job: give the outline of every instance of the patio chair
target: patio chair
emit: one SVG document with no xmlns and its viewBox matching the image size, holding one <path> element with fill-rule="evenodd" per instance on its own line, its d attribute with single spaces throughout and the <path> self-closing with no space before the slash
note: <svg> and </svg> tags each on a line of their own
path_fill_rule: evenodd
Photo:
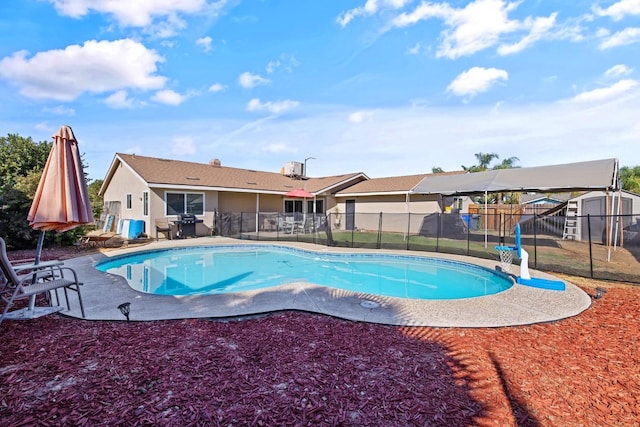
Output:
<svg viewBox="0 0 640 427">
<path fill-rule="evenodd" d="M 303 233 L 312 233 L 314 230 L 315 226 L 313 217 L 310 216 L 305 219 L 304 224 L 302 228 Z"/>
<path fill-rule="evenodd" d="M 165 218 L 160 218 L 162 219 L 156 219 L 155 222 L 156 237 L 156 241 L 158 241 L 158 233 L 160 232 L 164 234 L 170 240 L 172 240 L 172 225 L 173 224 L 169 223 L 169 220 Z"/>
<path fill-rule="evenodd" d="M 297 224 L 294 216 L 288 216 L 286 217 L 285 218 L 285 225 L 286 229 L 289 234 L 294 234 L 297 230 Z"/>
<path fill-rule="evenodd" d="M 68 267 L 64 267 L 62 261 L 46 261 L 39 264 L 26 264 L 15 266 L 9 260 L 4 239 L 0 238 L 0 299 L 5 306 L 0 317 L 0 323 L 6 318 L 26 318 L 22 316 L 13 316 L 9 311 L 15 300 L 30 298 L 28 311 L 35 312 L 35 297 L 39 294 L 46 294 L 51 304 L 53 302 L 49 291 L 54 291 L 58 306 L 46 311 L 47 314 L 62 310 L 57 292 L 59 288 L 63 289 L 68 311 L 70 308 L 67 290 L 77 292 L 83 319 L 85 314 L 80 291 L 81 282 L 77 281 L 77 276 L 74 270 Z M 17 274 L 22 271 L 25 274 Z M 64 272 L 68 272 L 66 278 Z"/>
<path fill-rule="evenodd" d="M 285 218 L 286 217 L 279 216 L 278 219 L 278 231 L 283 233 L 286 234 L 292 234 L 293 232 L 293 226 L 292 217 L 290 222 L 289 217 Z"/>
</svg>

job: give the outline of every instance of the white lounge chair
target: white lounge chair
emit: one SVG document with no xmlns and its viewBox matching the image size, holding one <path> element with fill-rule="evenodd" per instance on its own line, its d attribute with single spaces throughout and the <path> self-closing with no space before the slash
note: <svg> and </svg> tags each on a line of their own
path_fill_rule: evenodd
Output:
<svg viewBox="0 0 640 427">
<path fill-rule="evenodd" d="M 12 265 L 7 255 L 5 241 L 0 237 L 0 294 L 1 300 L 4 305 L 0 319 L 0 323 L 6 318 L 30 318 L 63 310 L 58 298 L 57 289 L 63 289 L 67 305 L 67 310 L 70 309 L 67 290 L 77 292 L 82 316 L 85 318 L 85 314 L 79 287 L 83 284 L 77 280 L 77 276 L 74 270 L 68 267 L 64 267 L 62 261 L 46 261 L 39 264 L 31 264 L 16 266 Z M 49 291 L 54 291 L 58 305 L 51 307 L 35 307 L 35 296 L 39 294 L 48 294 L 50 303 L 52 300 Z M 8 312 L 15 300 L 30 298 L 29 308 L 13 312 Z M 23 275 L 18 272 L 25 272 Z"/>
</svg>

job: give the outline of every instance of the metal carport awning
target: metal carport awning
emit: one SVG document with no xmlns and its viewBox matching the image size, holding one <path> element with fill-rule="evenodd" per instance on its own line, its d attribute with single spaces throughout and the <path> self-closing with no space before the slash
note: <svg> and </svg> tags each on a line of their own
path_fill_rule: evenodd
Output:
<svg viewBox="0 0 640 427">
<path fill-rule="evenodd" d="M 411 194 L 468 195 L 515 191 L 526 192 L 555 192 L 600 190 L 605 191 L 620 191 L 618 183 L 618 159 L 605 159 L 600 160 L 536 167 L 503 169 L 456 175 L 439 175 L 426 177 L 412 189 Z M 612 203 L 610 234 L 613 233 L 614 203 Z M 485 248 L 487 245 L 487 231 L 485 227 Z M 485 198 L 485 212 L 486 210 L 486 196 Z M 620 193 L 618 203 L 620 205 Z"/>
<path fill-rule="evenodd" d="M 439 175 L 426 177 L 412 189 L 411 194 L 469 195 L 474 194 L 512 191 L 533 192 L 553 192 L 603 190 L 618 190 L 618 163 L 617 159 L 599 160 L 547 166 L 505 169 L 455 175 Z"/>
</svg>

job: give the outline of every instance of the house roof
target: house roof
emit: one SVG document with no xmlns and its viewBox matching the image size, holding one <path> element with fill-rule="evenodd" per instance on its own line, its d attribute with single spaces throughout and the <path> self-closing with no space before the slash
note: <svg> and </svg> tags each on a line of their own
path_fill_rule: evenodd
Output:
<svg viewBox="0 0 640 427">
<path fill-rule="evenodd" d="M 405 194 L 409 192 L 425 178 L 431 176 L 456 175 L 466 173 L 463 171 L 456 171 L 454 172 L 447 172 L 435 174 L 423 174 L 400 176 L 391 177 L 375 178 L 360 182 L 348 188 L 338 192 L 336 196 L 348 197 L 355 196 L 391 194 Z"/>
<path fill-rule="evenodd" d="M 547 201 L 550 203 L 562 203 L 572 198 L 572 192 L 563 192 L 561 193 L 532 193 L 528 194 L 526 193 L 521 195 L 520 200 L 521 204 L 529 204 L 541 201 Z"/>
<path fill-rule="evenodd" d="M 177 160 L 156 158 L 129 154 L 117 153 L 108 171 L 101 190 L 103 192 L 114 173 L 120 163 L 126 164 L 143 180 L 151 187 L 180 186 L 190 188 L 198 188 L 217 189 L 221 191 L 247 191 L 260 193 L 283 194 L 297 188 L 303 188 L 312 193 L 318 194 L 328 191 L 352 180 L 368 179 L 363 173 L 353 173 L 319 178 L 295 179 L 276 173 L 236 168 Z"/>
<path fill-rule="evenodd" d="M 446 177 L 438 176 L 428 176 L 411 191 L 416 194 L 440 194 L 444 195 L 463 194 L 476 194 L 486 192 L 517 191 L 536 191 L 540 192 L 571 191 L 581 191 L 618 189 L 617 181 L 618 167 L 618 159 L 606 159 L 600 160 L 547 166 L 494 170 Z"/>
</svg>

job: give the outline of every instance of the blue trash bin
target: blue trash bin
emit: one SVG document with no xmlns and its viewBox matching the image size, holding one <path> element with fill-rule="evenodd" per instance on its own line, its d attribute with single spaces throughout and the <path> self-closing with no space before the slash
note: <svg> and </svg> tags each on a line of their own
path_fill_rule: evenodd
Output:
<svg viewBox="0 0 640 427">
<path fill-rule="evenodd" d="M 145 224 L 143 220 L 128 220 L 129 222 L 128 232 L 126 237 L 130 239 L 135 239 L 139 237 L 140 235 L 144 233 L 144 224 Z"/>
<path fill-rule="evenodd" d="M 461 216 L 462 220 L 466 223 L 468 228 L 471 228 L 471 215 L 469 214 L 461 214 Z"/>
</svg>

